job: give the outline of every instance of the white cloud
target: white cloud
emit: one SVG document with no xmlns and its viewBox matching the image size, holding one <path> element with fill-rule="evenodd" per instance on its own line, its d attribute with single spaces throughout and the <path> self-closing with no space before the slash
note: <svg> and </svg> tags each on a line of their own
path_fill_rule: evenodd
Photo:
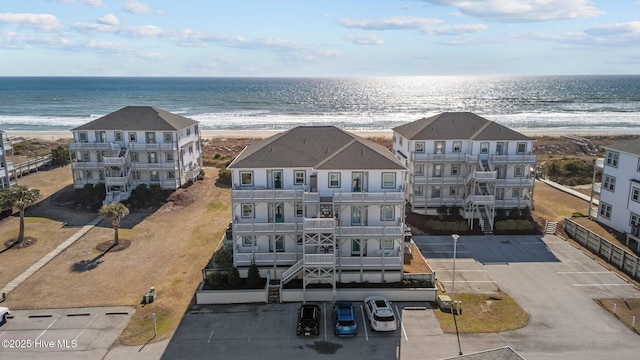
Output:
<svg viewBox="0 0 640 360">
<path fill-rule="evenodd" d="M 605 13 L 600 10 L 588 0 L 478 0 L 474 1 L 464 0 L 421 0 L 423 1 L 439 5 L 454 7 L 458 9 L 462 14 L 498 22 L 534 22 L 565 19 L 570 19 L 601 16 Z"/>
<path fill-rule="evenodd" d="M 100 24 L 113 26 L 117 26 L 119 25 L 119 21 L 117 17 L 111 13 L 109 13 L 97 19 L 97 23 Z"/>
<path fill-rule="evenodd" d="M 134 0 L 127 0 L 123 6 L 122 9 L 127 12 L 135 14 L 142 14 L 159 13 L 163 13 L 153 9 L 147 4 Z"/>
<path fill-rule="evenodd" d="M 385 41 L 374 34 L 366 34 L 364 35 L 347 35 L 343 38 L 349 41 L 350 41 L 354 44 L 359 45 L 383 45 Z"/>
<path fill-rule="evenodd" d="M 153 25 L 135 26 L 128 26 L 114 25 L 102 23 L 101 24 L 99 19 L 98 23 L 78 23 L 71 26 L 73 29 L 81 33 L 95 31 L 100 32 L 111 33 L 131 38 L 148 37 L 156 37 L 168 34 L 165 30 L 159 27 Z"/>
<path fill-rule="evenodd" d="M 53 15 L 49 14 L 18 13 L 0 13 L 0 22 L 15 24 L 26 26 L 49 32 L 62 30 L 62 26 L 59 21 L 58 18 Z"/>
<path fill-rule="evenodd" d="M 422 31 L 424 34 L 435 35 L 458 35 L 474 33 L 480 32 L 488 29 L 488 26 L 481 24 L 470 24 L 468 25 L 463 25 L 443 26 L 435 27 L 431 29 L 427 29 Z"/>
<path fill-rule="evenodd" d="M 427 28 L 442 22 L 443 20 L 417 17 L 399 17 L 382 18 L 378 19 L 352 19 L 344 18 L 339 20 L 339 23 L 344 26 L 350 28 L 357 28 L 367 30 L 390 30 L 413 29 Z"/>
<path fill-rule="evenodd" d="M 637 22 L 620 23 L 603 25 L 599 25 L 586 30 L 585 31 L 588 35 L 603 36 L 631 36 L 635 35 L 636 36 L 640 35 L 640 21 L 635 21 Z"/>
<path fill-rule="evenodd" d="M 70 43 L 66 38 L 55 36 L 47 36 L 32 35 L 14 32 L 4 32 L 0 34 L 0 48 L 11 49 L 22 49 L 31 47 L 33 44 L 41 47 L 56 48 L 64 48 Z"/>
<path fill-rule="evenodd" d="M 102 0 L 56 0 L 60 3 L 73 3 L 78 2 L 94 7 L 104 7 L 104 5 L 102 2 Z"/>
</svg>

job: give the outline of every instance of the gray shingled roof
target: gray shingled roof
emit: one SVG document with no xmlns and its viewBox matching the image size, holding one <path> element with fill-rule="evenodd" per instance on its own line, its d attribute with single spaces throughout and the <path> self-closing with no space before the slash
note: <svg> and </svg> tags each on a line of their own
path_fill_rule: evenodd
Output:
<svg viewBox="0 0 640 360">
<path fill-rule="evenodd" d="M 393 128 L 393 131 L 410 140 L 522 140 L 531 140 L 530 138 L 518 132 L 470 112 L 446 112 L 428 118 L 424 118 Z"/>
<path fill-rule="evenodd" d="M 364 169 L 397 170 L 406 169 L 393 155 L 389 150 L 385 147 L 332 126 L 300 126 L 250 145 L 230 164 L 227 168 L 275 168 L 312 167 L 318 169 Z"/>
<path fill-rule="evenodd" d="M 147 106 L 128 106 L 73 129 L 71 131 L 80 130 L 129 130 L 133 131 L 148 130 L 162 130 L 173 131 L 183 129 L 198 123 L 197 121 L 153 107 Z"/>
<path fill-rule="evenodd" d="M 605 147 L 605 148 L 617 151 L 624 152 L 637 155 L 640 155 L 640 139 L 633 139 L 635 140 L 631 140 L 627 141 L 606 146 Z"/>
</svg>

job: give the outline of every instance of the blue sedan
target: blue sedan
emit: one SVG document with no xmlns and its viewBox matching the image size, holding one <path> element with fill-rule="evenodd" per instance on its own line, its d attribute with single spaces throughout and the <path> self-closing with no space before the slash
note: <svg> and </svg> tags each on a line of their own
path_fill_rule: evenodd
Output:
<svg viewBox="0 0 640 360">
<path fill-rule="evenodd" d="M 353 336 L 357 335 L 358 329 L 357 323 L 355 318 L 355 314 L 354 307 L 350 302 L 338 302 L 334 304 L 334 334 L 340 336 Z"/>
</svg>

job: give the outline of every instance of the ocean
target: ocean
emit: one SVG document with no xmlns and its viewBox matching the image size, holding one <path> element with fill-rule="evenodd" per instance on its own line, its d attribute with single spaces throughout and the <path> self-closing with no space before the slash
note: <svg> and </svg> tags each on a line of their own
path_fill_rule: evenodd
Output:
<svg viewBox="0 0 640 360">
<path fill-rule="evenodd" d="M 152 77 L 0 77 L 0 129 L 12 131 L 49 131 L 68 130 L 126 106 L 153 106 L 197 120 L 205 130 L 284 130 L 300 125 L 334 125 L 347 130 L 386 130 L 411 121 L 443 112 L 469 111 L 516 130 L 640 132 L 640 75 L 610 76 L 552 76 L 522 77 L 492 76 L 341 78 L 174 78 Z"/>
</svg>

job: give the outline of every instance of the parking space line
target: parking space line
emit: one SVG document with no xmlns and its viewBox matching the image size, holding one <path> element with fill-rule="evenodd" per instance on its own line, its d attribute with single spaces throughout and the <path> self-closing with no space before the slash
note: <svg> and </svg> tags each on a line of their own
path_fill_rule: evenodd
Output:
<svg viewBox="0 0 640 360">
<path fill-rule="evenodd" d="M 93 318 L 85 327 L 85 328 L 81 330 L 79 334 L 73 339 L 76 340 L 83 334 L 83 333 L 91 324 L 97 317 L 98 315 L 97 313 Z"/>
<path fill-rule="evenodd" d="M 207 343 L 210 343 L 211 340 L 215 330 L 215 327 L 211 332 L 208 339 Z"/>
<path fill-rule="evenodd" d="M 402 317 L 399 310 L 397 306 L 395 306 L 395 308 L 399 321 L 401 329 L 401 333 L 402 332 L 404 336 L 406 341 L 408 341 L 408 338 L 405 330 L 404 325 L 402 321 Z"/>
<path fill-rule="evenodd" d="M 602 286 L 636 286 L 632 284 L 631 284 L 609 283 L 611 284 L 601 283 L 595 283 L 591 284 L 572 284 L 572 286 L 579 287 L 586 287 L 591 286 L 595 287 Z"/>
<path fill-rule="evenodd" d="M 475 281 L 459 280 L 459 282 L 470 283 L 497 283 L 497 281 L 489 280 L 484 281 L 478 280 L 480 281 Z M 453 280 L 439 280 L 439 282 L 453 283 Z"/>
<path fill-rule="evenodd" d="M 559 271 L 555 273 L 558 274 L 608 274 L 612 272 L 610 271 Z"/>
<path fill-rule="evenodd" d="M 366 340 L 369 341 L 367 326 L 366 322 L 367 324 L 368 319 L 365 314 L 365 312 L 363 308 L 363 305 L 360 305 L 361 312 L 363 317 L 363 325 L 365 332 Z"/>
<path fill-rule="evenodd" d="M 56 318 L 56 319 L 52 321 L 46 329 L 42 331 L 42 333 L 35 339 L 36 341 L 40 339 L 46 332 L 59 318 Z"/>
<path fill-rule="evenodd" d="M 470 269 L 466 270 L 464 269 L 460 270 L 456 269 L 456 272 L 486 272 L 489 270 L 481 269 Z M 454 270 L 452 269 L 447 269 L 441 268 L 443 269 L 431 269 L 434 271 L 442 271 L 451 272 Z"/>
</svg>

